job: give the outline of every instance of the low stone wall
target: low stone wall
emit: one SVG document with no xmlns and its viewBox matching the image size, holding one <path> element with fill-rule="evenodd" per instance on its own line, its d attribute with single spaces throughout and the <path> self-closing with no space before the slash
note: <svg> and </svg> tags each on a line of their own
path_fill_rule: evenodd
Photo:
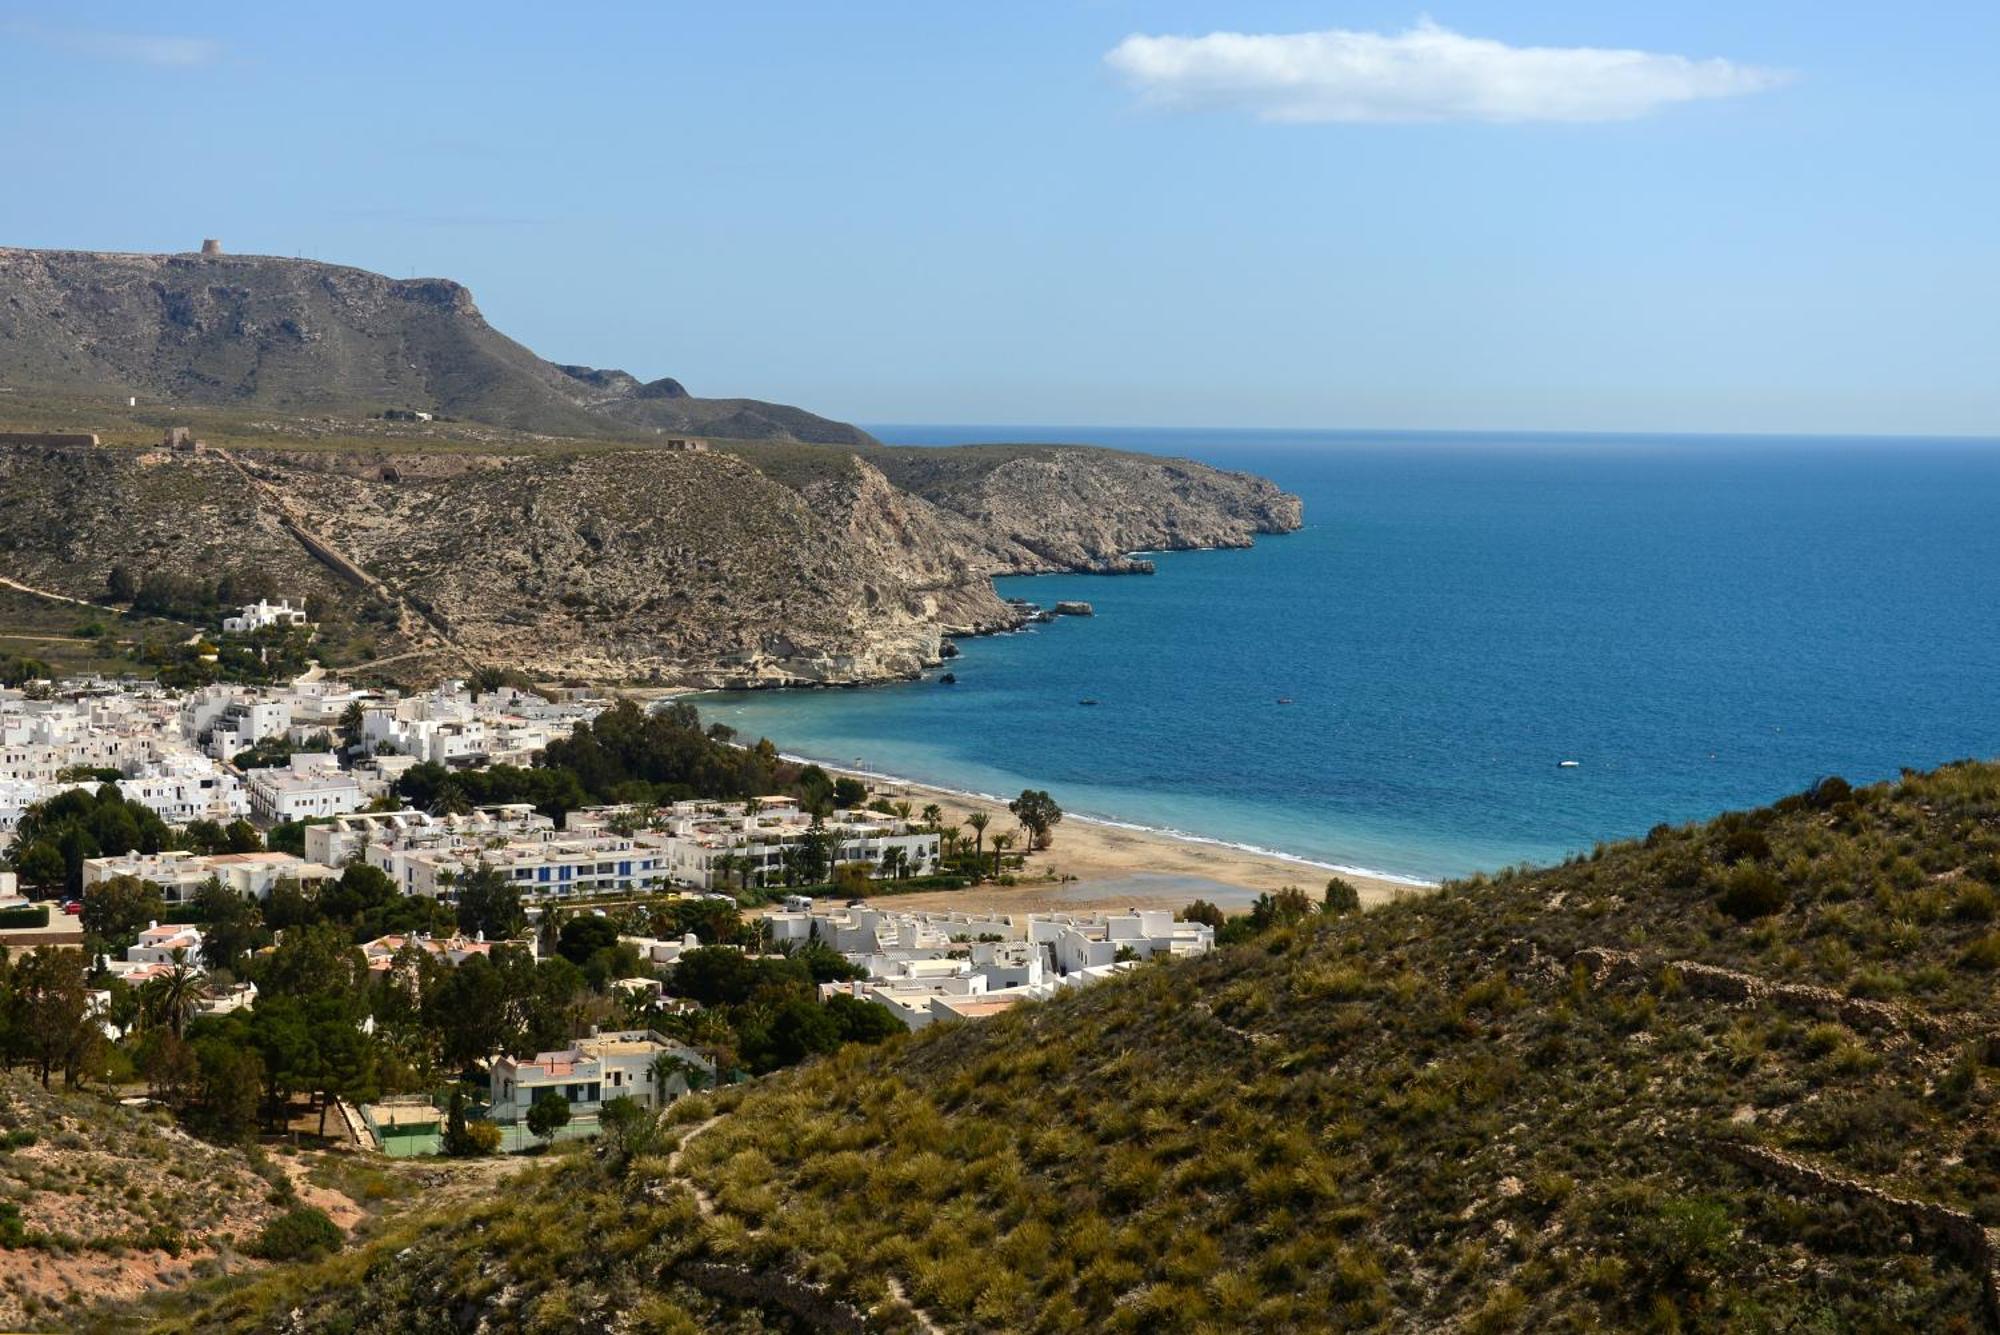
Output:
<svg viewBox="0 0 2000 1335">
<path fill-rule="evenodd" d="M 1836 1174 L 1783 1151 L 1748 1143 L 1717 1140 L 1709 1146 L 1722 1157 L 1771 1178 L 1802 1194 L 1873 1202 L 1886 1208 L 1911 1230 L 1943 1241 L 1979 1271 L 1990 1318 L 2000 1324 L 2000 1274 L 1996 1274 L 1996 1262 L 2000 1260 L 2000 1237 L 1968 1213 L 1938 1203 L 1900 1196 L 1876 1185 Z"/>
<path fill-rule="evenodd" d="M 1935 1015 L 1883 1002 L 1849 996 L 1825 987 L 1775 982 L 1742 972 L 1689 960 L 1678 960 L 1651 967 L 1637 953 L 1591 947 L 1578 952 L 1572 959 L 1589 969 L 1594 987 L 1647 979 L 1657 967 L 1676 971 L 1688 991 L 1694 995 L 1731 1002 L 1774 1005 L 1784 1009 L 1837 1020 L 1865 1033 L 1908 1034 L 1925 1041 L 1946 1041 L 1967 1035 L 1975 1025 L 1968 1017 Z"/>
<path fill-rule="evenodd" d="M 775 1307 L 816 1330 L 841 1335 L 859 1335 L 880 1328 L 865 1312 L 835 1297 L 820 1286 L 780 1273 L 760 1272 L 741 1266 L 714 1262 L 686 1261 L 675 1267 L 676 1274 L 697 1289 L 737 1301 Z"/>
<path fill-rule="evenodd" d="M 0 446 L 49 447 L 94 447 L 99 445 L 99 437 L 93 433 L 56 433 L 0 431 Z"/>
</svg>

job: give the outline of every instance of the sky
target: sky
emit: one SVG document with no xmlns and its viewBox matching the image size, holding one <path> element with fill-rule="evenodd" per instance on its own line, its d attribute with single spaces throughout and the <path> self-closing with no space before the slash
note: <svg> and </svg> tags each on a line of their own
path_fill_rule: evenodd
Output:
<svg viewBox="0 0 2000 1335">
<path fill-rule="evenodd" d="M 185 251 L 211 235 L 235 252 L 296 255 L 467 283 L 491 323 L 549 358 L 678 377 L 695 393 L 773 398 L 859 422 L 2000 435 L 2000 171 L 1995 171 L 2000 4 L 1831 0 L 1470 0 L 1454 4 L 1040 2 L 524 4 L 78 4 L 0 4 L 0 245 Z"/>
</svg>

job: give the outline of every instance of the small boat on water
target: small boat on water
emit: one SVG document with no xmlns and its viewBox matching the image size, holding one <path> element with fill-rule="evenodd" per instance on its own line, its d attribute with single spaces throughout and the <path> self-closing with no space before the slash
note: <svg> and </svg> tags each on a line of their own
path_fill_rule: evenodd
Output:
<svg viewBox="0 0 2000 1335">
<path fill-rule="evenodd" d="M 1097 706 L 1100 702 L 1095 698 L 1084 698 L 1079 701 L 1080 706 Z"/>
<path fill-rule="evenodd" d="M 1580 761 L 1573 759 L 1564 759 L 1558 762 L 1558 768 L 1575 768 L 1580 767 Z"/>
<path fill-rule="evenodd" d="M 1290 705 L 1294 703 L 1293 698 L 1286 696 L 1277 697 L 1276 703 L 1280 705 Z"/>
</svg>

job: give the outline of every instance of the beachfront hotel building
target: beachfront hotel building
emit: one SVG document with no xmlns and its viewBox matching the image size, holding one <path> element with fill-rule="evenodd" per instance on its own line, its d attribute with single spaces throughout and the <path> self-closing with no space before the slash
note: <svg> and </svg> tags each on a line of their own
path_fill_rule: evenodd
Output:
<svg viewBox="0 0 2000 1335">
<path fill-rule="evenodd" d="M 782 881 L 787 853 L 801 845 L 812 833 L 812 823 L 792 798 L 768 797 L 748 803 L 681 802 L 657 816 L 668 835 L 669 871 L 676 882 L 705 890 L 723 890 L 745 877 L 752 883 L 772 884 Z M 941 834 L 893 817 L 859 809 L 834 812 L 819 828 L 830 841 L 831 864 L 866 863 L 877 874 L 895 849 L 901 852 L 903 868 L 911 875 L 922 875 L 935 868 L 940 860 Z"/>
</svg>

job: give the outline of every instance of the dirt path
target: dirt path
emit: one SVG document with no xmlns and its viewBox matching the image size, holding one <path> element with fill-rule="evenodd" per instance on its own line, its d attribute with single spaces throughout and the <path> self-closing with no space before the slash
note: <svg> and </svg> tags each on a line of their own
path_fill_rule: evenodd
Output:
<svg viewBox="0 0 2000 1335">
<path fill-rule="evenodd" d="M 471 668 L 479 668 L 479 660 L 456 643 L 444 626 L 416 603 L 368 571 L 309 525 L 310 515 L 271 484 L 258 477 L 232 453 L 219 447 L 210 448 L 243 478 L 273 509 L 281 525 L 311 556 L 346 581 L 366 589 L 396 606 L 407 630 L 411 626 L 422 626 L 438 641 L 444 651 L 454 655 Z"/>
<path fill-rule="evenodd" d="M 96 609 L 96 605 L 86 600 L 76 598 L 31 586 L 5 577 L 0 577 L 0 585 L 29 595 L 76 606 Z M 58 637 L 33 637 L 37 638 L 60 638 Z"/>
</svg>

